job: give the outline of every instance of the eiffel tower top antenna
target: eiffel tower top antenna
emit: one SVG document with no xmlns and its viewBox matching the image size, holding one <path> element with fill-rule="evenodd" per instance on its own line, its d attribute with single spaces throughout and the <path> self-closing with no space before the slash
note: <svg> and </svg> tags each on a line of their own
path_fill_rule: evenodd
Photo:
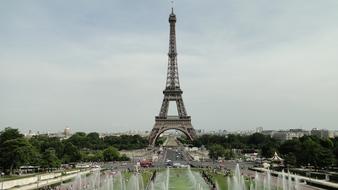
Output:
<svg viewBox="0 0 338 190">
<path fill-rule="evenodd" d="M 168 62 L 168 68 L 166 86 L 166 90 L 176 90 L 181 91 L 180 88 L 179 78 L 178 73 L 177 56 L 176 39 L 176 31 L 175 26 L 176 20 L 176 16 L 174 13 L 173 7 L 170 15 L 169 16 L 170 29 L 169 42 Z M 175 1 L 171 1 L 172 3 Z"/>
<path fill-rule="evenodd" d="M 172 0 L 171 3 L 172 14 L 174 14 L 174 10 L 173 12 L 174 6 L 174 1 Z"/>
</svg>

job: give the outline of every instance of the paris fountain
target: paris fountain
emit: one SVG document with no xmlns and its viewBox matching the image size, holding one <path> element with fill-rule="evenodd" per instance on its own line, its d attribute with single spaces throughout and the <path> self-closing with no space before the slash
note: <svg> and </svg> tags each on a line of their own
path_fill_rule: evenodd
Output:
<svg viewBox="0 0 338 190">
<path fill-rule="evenodd" d="M 130 173 L 128 177 L 121 171 L 113 171 L 107 170 L 102 172 L 98 170 L 89 175 L 78 175 L 73 181 L 59 185 L 56 189 L 65 190 L 211 190 L 220 190 L 224 189 L 231 190 L 298 190 L 300 187 L 299 179 L 294 175 L 290 178 L 291 174 L 282 172 L 279 176 L 275 177 L 268 171 L 264 173 L 255 173 L 255 177 L 248 178 L 243 175 L 240 170 L 240 166 L 237 164 L 232 176 L 222 176 L 224 180 L 220 182 L 218 181 L 212 186 L 202 177 L 201 170 L 195 169 L 191 169 L 190 167 L 182 169 L 170 168 L 159 170 L 153 179 L 149 181 L 146 185 L 140 172 Z"/>
</svg>

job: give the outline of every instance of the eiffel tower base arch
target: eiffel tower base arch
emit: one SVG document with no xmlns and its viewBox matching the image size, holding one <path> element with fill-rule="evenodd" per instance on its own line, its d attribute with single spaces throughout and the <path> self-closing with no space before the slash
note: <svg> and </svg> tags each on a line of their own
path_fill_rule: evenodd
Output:
<svg viewBox="0 0 338 190">
<path fill-rule="evenodd" d="M 189 118 L 188 120 L 180 119 L 173 120 L 167 119 L 156 119 L 155 124 L 149 136 L 149 143 L 151 146 L 155 146 L 155 143 L 159 136 L 165 131 L 173 129 L 178 130 L 184 133 L 191 141 L 195 139 L 196 137 L 196 133 L 193 127 L 192 126 L 191 121 Z"/>
</svg>

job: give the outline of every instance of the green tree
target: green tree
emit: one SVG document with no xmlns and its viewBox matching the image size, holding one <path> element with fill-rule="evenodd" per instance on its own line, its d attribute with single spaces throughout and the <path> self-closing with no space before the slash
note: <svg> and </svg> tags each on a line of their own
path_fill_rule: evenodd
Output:
<svg viewBox="0 0 338 190">
<path fill-rule="evenodd" d="M 163 144 L 165 141 L 165 137 L 158 137 L 156 141 L 155 140 L 155 145 L 158 146 L 164 145 Z"/>
<path fill-rule="evenodd" d="M 320 142 L 321 146 L 323 146 L 325 148 L 332 149 L 334 146 L 334 144 L 331 139 L 327 138 L 328 139 L 322 139 Z"/>
<path fill-rule="evenodd" d="M 4 169 L 9 171 L 10 175 L 14 171 L 12 170 L 17 168 L 22 165 L 27 165 L 31 164 L 36 163 L 36 159 L 39 157 L 38 153 L 34 148 L 26 139 L 22 138 L 17 138 L 15 139 L 7 140 L 1 145 L 0 150 L 1 154 L 0 155 L 0 161 L 1 165 Z"/>
<path fill-rule="evenodd" d="M 74 134 L 68 139 L 67 138 L 67 142 L 71 142 L 74 145 L 80 149 L 85 148 L 90 148 L 89 143 L 87 139 L 86 133 L 82 132 L 78 132 Z"/>
<path fill-rule="evenodd" d="M 251 135 L 248 138 L 248 142 L 246 142 L 250 145 L 253 145 L 253 147 L 260 147 L 269 142 L 269 138 L 266 136 L 260 133 L 255 133 Z"/>
<path fill-rule="evenodd" d="M 311 137 L 306 137 L 302 139 L 301 138 L 302 146 L 302 154 L 299 154 L 297 160 L 303 165 L 307 165 L 309 164 L 316 167 L 318 166 L 318 162 L 319 158 L 318 159 L 318 154 L 321 150 L 322 147 Z"/>
<path fill-rule="evenodd" d="M 88 152 L 83 155 L 83 159 L 82 160 L 86 161 L 99 162 L 104 160 L 103 153 L 102 151 L 97 151 L 93 152 Z"/>
<path fill-rule="evenodd" d="M 23 135 L 19 133 L 18 129 L 15 129 L 8 127 L 6 128 L 2 131 L 0 133 L 0 147 L 5 141 L 19 138 L 23 137 Z"/>
<path fill-rule="evenodd" d="M 44 168 L 59 168 L 61 163 L 61 162 L 56 155 L 55 150 L 53 148 L 49 148 L 47 149 L 46 149 L 42 156 L 41 167 Z"/>
<path fill-rule="evenodd" d="M 122 161 L 130 161 L 130 160 L 129 156 L 128 158 L 126 154 L 122 154 L 122 155 L 119 160 Z"/>
<path fill-rule="evenodd" d="M 190 139 L 185 135 L 182 135 L 176 139 L 181 143 L 185 145 L 188 145 L 192 143 Z"/>
<path fill-rule="evenodd" d="M 296 166 L 297 162 L 297 159 L 294 153 L 291 152 L 287 154 L 284 159 L 284 163 L 289 167 L 290 166 Z"/>
<path fill-rule="evenodd" d="M 332 166 L 335 162 L 334 154 L 333 154 L 331 150 L 324 148 L 319 151 L 321 152 L 318 152 L 318 159 L 317 163 L 319 167 L 328 167 Z"/>
<path fill-rule="evenodd" d="M 61 138 L 53 137 L 49 137 L 46 135 L 40 135 L 36 136 L 33 136 L 33 137 L 29 139 L 29 142 L 38 150 L 42 153 L 46 151 L 45 150 L 49 148 L 53 148 L 54 149 L 57 156 L 60 160 L 62 158 L 64 149 L 64 143 L 59 139 Z"/>
<path fill-rule="evenodd" d="M 82 157 L 80 152 L 79 149 L 70 142 L 66 142 L 64 146 L 63 157 L 63 162 L 66 163 L 75 162 L 80 161 Z"/>
<path fill-rule="evenodd" d="M 274 144 L 270 143 L 263 145 L 261 149 L 261 153 L 263 157 L 268 158 L 272 157 L 276 151 L 276 146 Z"/>
<path fill-rule="evenodd" d="M 103 161 L 104 160 L 103 151 L 99 150 L 101 151 L 96 151 L 95 156 L 95 161 Z"/>
<path fill-rule="evenodd" d="M 231 148 L 240 149 L 246 148 L 247 146 L 245 137 L 241 137 L 240 135 L 229 134 L 227 138 L 223 137 L 224 141 L 222 142 L 224 145 L 224 142 L 228 144 L 229 144 L 230 149 Z"/>
<path fill-rule="evenodd" d="M 209 154 L 210 158 L 214 159 L 218 159 L 219 157 L 223 157 L 225 152 L 225 151 L 224 147 L 218 144 L 214 144 L 212 145 L 208 148 L 209 150 Z"/>
<path fill-rule="evenodd" d="M 235 156 L 232 150 L 230 149 L 224 149 L 224 159 L 229 160 L 234 158 Z"/>
<path fill-rule="evenodd" d="M 147 138 L 143 137 L 142 137 L 139 135 L 122 135 L 120 136 L 108 136 L 103 139 L 104 143 L 105 143 L 106 147 L 113 146 L 120 150 L 123 149 L 128 150 L 133 149 L 137 149 L 144 148 L 148 146 L 148 142 Z"/>
<path fill-rule="evenodd" d="M 338 166 L 338 148 L 337 146 L 334 150 L 335 160 L 335 165 Z"/>
<path fill-rule="evenodd" d="M 105 149 L 104 148 L 103 155 L 104 161 L 115 161 L 119 160 L 120 155 L 118 151 L 115 147 L 111 146 L 109 147 Z"/>
<path fill-rule="evenodd" d="M 95 150 L 105 147 L 104 146 L 103 140 L 99 137 L 99 134 L 95 132 L 87 134 L 87 139 L 89 146 L 88 148 Z"/>
<path fill-rule="evenodd" d="M 288 155 L 286 154 L 293 153 L 296 157 L 298 153 L 301 153 L 302 147 L 302 145 L 300 141 L 298 140 L 300 139 L 292 139 L 294 140 L 289 140 L 284 142 L 279 148 L 279 152 L 283 155 Z"/>
</svg>

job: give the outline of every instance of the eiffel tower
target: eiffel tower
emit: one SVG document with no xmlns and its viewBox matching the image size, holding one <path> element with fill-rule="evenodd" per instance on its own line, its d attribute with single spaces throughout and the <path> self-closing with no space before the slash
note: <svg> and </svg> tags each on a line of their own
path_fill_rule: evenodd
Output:
<svg viewBox="0 0 338 190">
<path fill-rule="evenodd" d="M 176 17 L 172 7 L 172 11 L 169 16 L 170 30 L 169 42 L 168 65 L 166 84 L 165 90 L 163 91 L 164 97 L 160 111 L 159 115 L 155 117 L 155 124 L 150 134 L 149 139 L 149 144 L 154 146 L 156 141 L 160 134 L 167 130 L 174 129 L 178 130 L 182 132 L 192 141 L 196 136 L 195 130 L 192 126 L 191 121 L 191 117 L 187 113 L 183 102 L 182 95 L 183 91 L 181 90 L 179 80 L 177 59 L 176 40 L 176 33 L 175 29 Z M 178 116 L 168 116 L 169 101 L 175 101 L 177 106 Z"/>
</svg>

